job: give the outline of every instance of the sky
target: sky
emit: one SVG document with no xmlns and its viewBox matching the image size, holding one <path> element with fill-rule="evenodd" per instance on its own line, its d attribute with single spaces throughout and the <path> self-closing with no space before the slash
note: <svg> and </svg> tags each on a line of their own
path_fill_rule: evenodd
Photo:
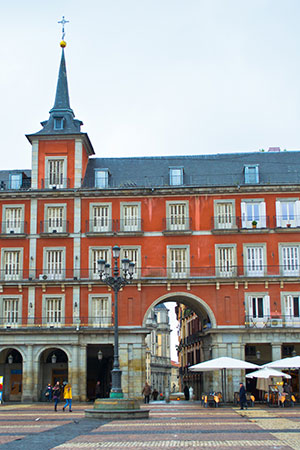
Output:
<svg viewBox="0 0 300 450">
<path fill-rule="evenodd" d="M 40 122 L 47 119 L 54 102 L 60 55 L 61 26 L 57 22 L 64 16 L 69 22 L 66 26 L 66 57 L 71 105 L 76 117 L 84 122 L 83 131 L 88 133 L 98 157 L 205 154 L 256 151 L 274 146 L 290 150 L 299 149 L 300 99 L 300 71 L 299 44 L 300 0 L 88 0 L 84 2 L 76 0 L 41 2 L 37 0 L 14 0 L 14 2 L 1 2 L 0 91 L 1 106 L 0 110 L 1 136 L 0 169 L 31 168 L 31 147 L 24 135 L 41 130 Z"/>
</svg>

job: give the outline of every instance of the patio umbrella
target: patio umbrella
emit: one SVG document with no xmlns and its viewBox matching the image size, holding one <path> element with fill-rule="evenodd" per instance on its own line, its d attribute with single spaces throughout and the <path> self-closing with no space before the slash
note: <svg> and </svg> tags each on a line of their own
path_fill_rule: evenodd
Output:
<svg viewBox="0 0 300 450">
<path fill-rule="evenodd" d="M 241 370 L 248 369 L 256 369 L 261 366 L 241 360 L 229 357 L 221 357 L 199 363 L 188 368 L 190 371 L 201 372 L 207 371 L 222 370 L 222 388 L 224 397 L 224 401 L 226 401 L 226 369 L 237 369 Z"/>
<path fill-rule="evenodd" d="M 300 394 L 300 356 L 294 356 L 296 357 L 291 357 L 285 358 L 275 361 L 266 364 L 263 366 L 281 369 L 298 369 L 298 374 L 299 392 Z"/>
<path fill-rule="evenodd" d="M 266 379 L 274 377 L 282 377 L 290 379 L 292 377 L 291 376 L 287 374 L 269 367 L 264 367 L 260 369 L 250 373 L 246 375 L 246 378 L 255 378 Z"/>
</svg>

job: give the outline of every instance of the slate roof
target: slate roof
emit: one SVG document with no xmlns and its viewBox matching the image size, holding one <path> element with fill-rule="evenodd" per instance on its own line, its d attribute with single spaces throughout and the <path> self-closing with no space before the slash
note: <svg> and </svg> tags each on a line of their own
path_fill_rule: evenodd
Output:
<svg viewBox="0 0 300 450">
<path fill-rule="evenodd" d="M 12 174 L 22 174 L 22 185 L 21 189 L 25 190 L 30 188 L 31 182 L 31 170 L 25 170 L 19 169 L 21 170 L 0 170 L 0 190 L 5 190 L 10 188 L 10 179 L 9 175 Z"/>
<path fill-rule="evenodd" d="M 160 187 L 169 185 L 169 167 L 182 167 L 184 175 L 183 184 L 189 186 L 232 186 L 245 184 L 244 167 L 250 165 L 258 165 L 259 171 L 259 185 L 278 184 L 300 184 L 300 151 L 295 151 L 274 152 L 259 152 L 227 154 L 182 156 L 143 157 L 121 158 L 91 158 L 88 165 L 83 185 L 85 187 L 93 187 L 95 182 L 95 169 L 109 169 L 109 187 Z"/>
</svg>

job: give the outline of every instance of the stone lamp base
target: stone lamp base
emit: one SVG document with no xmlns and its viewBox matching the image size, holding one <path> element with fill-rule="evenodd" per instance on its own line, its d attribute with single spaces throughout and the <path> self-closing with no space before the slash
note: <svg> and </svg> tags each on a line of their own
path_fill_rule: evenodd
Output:
<svg viewBox="0 0 300 450">
<path fill-rule="evenodd" d="M 142 419 L 149 418 L 149 410 L 145 409 L 140 409 L 140 404 L 138 400 L 132 399 L 108 398 L 103 399 L 96 399 L 94 403 L 94 408 L 85 410 L 85 417 L 89 418 L 98 419 L 116 419 L 120 420 L 131 419 Z"/>
</svg>

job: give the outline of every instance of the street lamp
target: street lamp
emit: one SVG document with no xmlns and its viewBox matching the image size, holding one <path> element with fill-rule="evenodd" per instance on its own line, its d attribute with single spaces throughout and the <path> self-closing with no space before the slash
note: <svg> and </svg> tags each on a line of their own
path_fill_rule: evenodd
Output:
<svg viewBox="0 0 300 450">
<path fill-rule="evenodd" d="M 51 358 L 51 362 L 52 364 L 56 364 L 57 360 L 57 358 L 55 354 L 53 353 L 52 357 Z"/>
<path fill-rule="evenodd" d="M 110 275 L 110 265 L 103 260 L 98 260 L 98 268 L 101 281 L 102 281 L 113 289 L 114 293 L 114 358 L 112 374 L 112 385 L 110 393 L 110 398 L 123 398 L 123 394 L 121 384 L 121 380 L 122 372 L 119 365 L 119 347 L 118 324 L 118 291 L 124 286 L 133 278 L 135 264 L 128 259 L 122 259 L 122 266 L 121 268 L 123 277 L 121 276 L 119 271 L 118 260 L 120 256 L 120 247 L 116 245 L 112 249 L 114 261 L 113 275 Z"/>
<path fill-rule="evenodd" d="M 101 350 L 99 350 L 97 354 L 97 357 L 100 362 L 103 358 L 103 355 Z"/>
<path fill-rule="evenodd" d="M 8 357 L 8 364 L 12 364 L 13 362 L 13 356 L 10 354 Z"/>
</svg>

